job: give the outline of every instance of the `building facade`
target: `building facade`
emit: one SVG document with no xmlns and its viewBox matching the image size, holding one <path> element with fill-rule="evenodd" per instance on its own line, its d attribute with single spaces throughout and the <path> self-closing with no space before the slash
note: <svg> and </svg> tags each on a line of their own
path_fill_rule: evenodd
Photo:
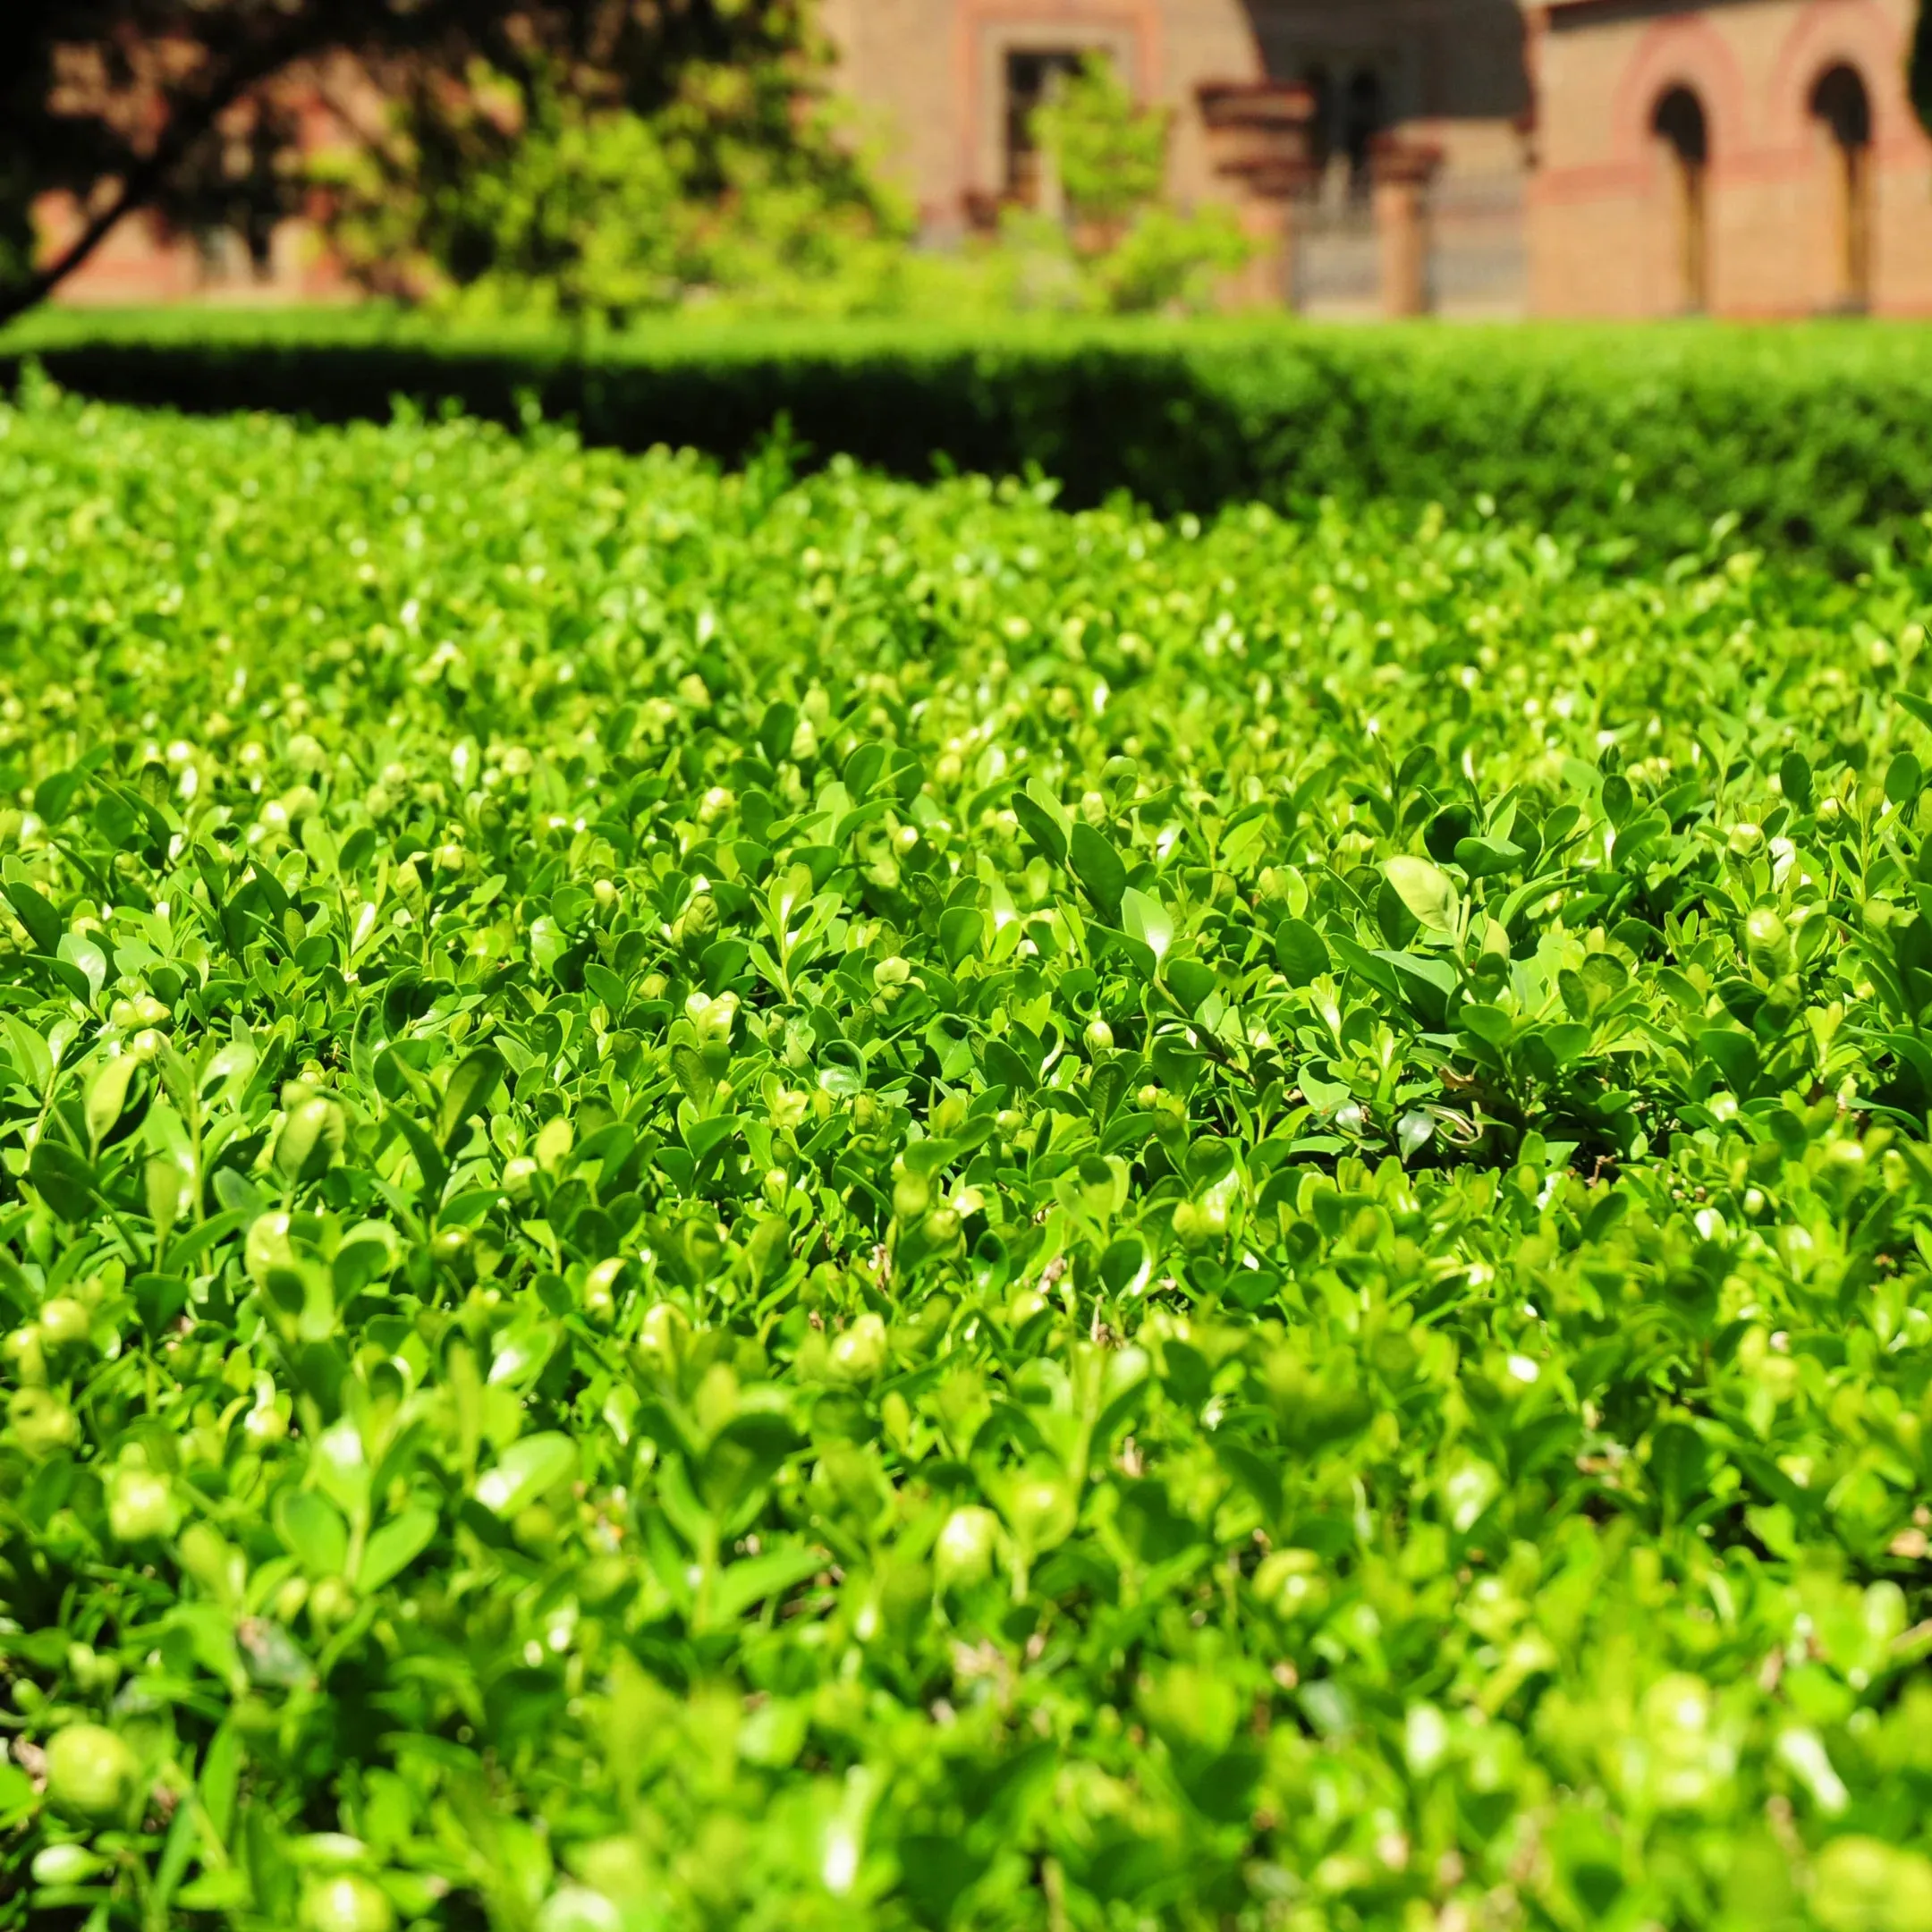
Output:
<svg viewBox="0 0 1932 1932">
<path fill-rule="evenodd" d="M 1549 315 L 1654 316 L 1703 310 L 1739 317 L 1780 317 L 1860 310 L 1901 315 L 1932 313 L 1932 149 L 1907 99 L 1903 72 L 1915 0 L 1738 0 L 1687 10 L 1616 0 L 1551 0 L 1530 14 L 1526 62 L 1537 97 L 1536 165 L 1528 185 L 1531 309 Z"/>
<path fill-rule="evenodd" d="M 1030 111 L 1055 73 L 1090 53 L 1105 54 L 1143 97 L 1172 110 L 1171 192 L 1184 206 L 1207 199 L 1243 199 L 1240 187 L 1217 172 L 1201 90 L 1263 81 L 1307 89 L 1311 176 L 1285 208 L 1286 250 L 1274 295 L 1318 314 L 1375 313 L 1383 307 L 1383 252 L 1374 209 L 1374 144 L 1393 137 L 1440 153 L 1429 196 L 1436 264 L 1429 305 L 1451 313 L 1521 313 L 1528 301 L 1525 205 L 1530 107 L 1524 22 L 1515 0 L 828 0 L 825 20 L 842 54 L 842 88 L 860 106 L 861 124 L 918 204 L 928 235 L 942 242 L 981 221 L 1002 201 L 1031 199 L 1037 178 L 1028 131 Z"/>
<path fill-rule="evenodd" d="M 1103 54 L 1142 98 L 1171 110 L 1170 191 L 1180 205 L 1231 200 L 1265 248 L 1233 298 L 1336 318 L 1421 311 L 1453 317 L 1932 314 L 1932 148 L 1906 99 L 1903 60 L 1917 0 L 822 0 L 860 131 L 916 203 L 928 243 L 943 248 L 1052 191 L 1032 139 L 1033 111 L 1072 64 Z M 264 263 L 131 223 L 62 292 L 65 301 L 150 301 L 192 294 L 309 300 L 343 291 L 328 262 L 292 224 Z M 78 219 L 75 209 L 48 209 L 49 233 Z"/>
<path fill-rule="evenodd" d="M 1144 96 L 1174 110 L 1173 191 L 1182 202 L 1241 192 L 1216 173 L 1199 102 L 1204 86 L 1265 80 L 1309 90 L 1312 177 L 1289 199 L 1280 298 L 1314 314 L 1368 313 L 1417 305 L 1390 286 L 1392 200 L 1374 194 L 1377 148 L 1429 157 L 1420 194 L 1420 306 L 1444 315 L 1657 317 L 1697 311 L 1745 317 L 1932 312 L 1932 149 L 1905 96 L 1904 63 L 1914 0 L 833 0 L 827 20 L 843 50 L 846 82 L 936 239 L 954 233 L 988 207 L 1033 192 L 1027 113 L 1055 69 L 1092 50 L 1106 53 Z"/>
</svg>

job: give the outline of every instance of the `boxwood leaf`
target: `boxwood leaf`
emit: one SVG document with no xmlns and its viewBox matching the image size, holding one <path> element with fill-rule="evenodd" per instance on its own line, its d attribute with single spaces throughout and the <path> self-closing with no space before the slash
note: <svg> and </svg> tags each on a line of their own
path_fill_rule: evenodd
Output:
<svg viewBox="0 0 1932 1932">
<path fill-rule="evenodd" d="M 440 1136 L 445 1154 L 453 1150 L 468 1120 L 487 1106 L 504 1072 L 504 1062 L 494 1046 L 485 1045 L 474 1048 L 454 1069 L 445 1091 L 440 1115 Z"/>
<path fill-rule="evenodd" d="M 1133 887 L 1126 887 L 1120 895 L 1120 913 L 1122 927 L 1129 936 L 1140 942 L 1154 954 L 1157 964 L 1165 958 L 1173 943 L 1174 930 L 1172 917 L 1159 900 Z"/>
<path fill-rule="evenodd" d="M 36 1143 L 27 1168 L 29 1178 L 55 1213 L 68 1222 L 76 1223 L 85 1219 L 93 1210 L 97 1183 L 91 1165 L 76 1150 L 44 1131 Z"/>
<path fill-rule="evenodd" d="M 785 1591 L 820 1570 L 826 1559 L 822 1552 L 807 1547 L 771 1550 L 729 1565 L 712 1582 L 709 1606 L 715 1622 L 731 1623 L 754 1603 Z"/>
<path fill-rule="evenodd" d="M 1459 890 L 1446 873 L 1426 859 L 1402 853 L 1385 861 L 1383 869 L 1389 883 L 1409 912 L 1426 930 L 1443 937 L 1453 937 L 1457 930 L 1461 902 Z"/>
<path fill-rule="evenodd" d="M 42 953 L 51 954 L 56 951 L 64 929 L 63 922 L 52 904 L 34 886 L 23 880 L 10 880 L 1 888 L 38 949 Z"/>
<path fill-rule="evenodd" d="M 1069 843 L 1069 852 L 1073 871 L 1094 901 L 1112 919 L 1115 918 L 1126 885 L 1126 869 L 1116 850 L 1104 834 L 1082 820 L 1073 824 Z"/>
<path fill-rule="evenodd" d="M 1291 918 L 1282 921 L 1275 933 L 1275 953 L 1278 965 L 1292 985 L 1304 986 L 1329 969 L 1331 963 L 1328 949 L 1319 931 L 1305 919 Z"/>
<path fill-rule="evenodd" d="M 365 1592 L 378 1589 L 406 1568 L 435 1538 L 438 1520 L 436 1511 L 422 1504 L 412 1504 L 374 1530 L 366 1543 L 355 1581 L 358 1589 Z"/>
<path fill-rule="evenodd" d="M 313 1489 L 284 1491 L 274 1508 L 274 1521 L 283 1541 L 311 1579 L 342 1576 L 348 1555 L 348 1529 L 342 1516 L 326 1498 Z"/>
<path fill-rule="evenodd" d="M 475 1495 L 484 1507 L 501 1519 L 509 1519 L 575 1473 L 578 1464 L 577 1448 L 570 1437 L 560 1433 L 547 1432 L 520 1438 L 503 1452 L 496 1465 L 477 1480 Z"/>
<path fill-rule="evenodd" d="M 129 1088 L 140 1063 L 125 1053 L 103 1062 L 88 1082 L 84 1112 L 89 1136 L 97 1153 L 102 1142 L 122 1117 Z"/>
<path fill-rule="evenodd" d="M 1067 841 L 1060 826 L 1035 798 L 1025 791 L 1013 794 L 1011 806 L 1021 827 L 1046 858 L 1055 865 L 1064 865 L 1067 856 Z"/>
</svg>

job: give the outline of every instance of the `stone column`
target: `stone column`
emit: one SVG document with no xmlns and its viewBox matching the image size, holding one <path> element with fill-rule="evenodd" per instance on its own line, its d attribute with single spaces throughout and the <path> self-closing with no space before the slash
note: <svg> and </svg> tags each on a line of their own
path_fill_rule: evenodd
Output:
<svg viewBox="0 0 1932 1932">
<path fill-rule="evenodd" d="M 1241 309 L 1274 309 L 1293 305 L 1290 285 L 1292 258 L 1290 203 L 1284 199 L 1249 199 L 1239 208 L 1239 223 L 1253 250 L 1249 261 L 1231 281 L 1228 288 L 1232 305 Z"/>
<path fill-rule="evenodd" d="M 1244 309 L 1292 307 L 1292 199 L 1309 181 L 1309 131 L 1313 109 L 1312 97 L 1305 86 L 1267 81 L 1205 82 L 1197 92 L 1213 171 L 1236 184 L 1235 203 L 1240 225 L 1254 249 L 1250 261 L 1225 287 L 1224 297 L 1232 306 Z"/>
<path fill-rule="evenodd" d="M 1427 312 L 1428 254 L 1428 189 L 1442 161 L 1441 149 L 1385 137 L 1377 141 L 1372 158 L 1374 214 L 1379 250 L 1382 309 L 1391 318 L 1417 316 Z"/>
</svg>

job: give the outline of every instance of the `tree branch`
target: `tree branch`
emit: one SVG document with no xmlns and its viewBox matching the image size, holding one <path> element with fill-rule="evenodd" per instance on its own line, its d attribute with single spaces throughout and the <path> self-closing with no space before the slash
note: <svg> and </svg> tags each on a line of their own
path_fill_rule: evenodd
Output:
<svg viewBox="0 0 1932 1932">
<path fill-rule="evenodd" d="M 109 206 L 89 220 L 79 237 L 51 263 L 35 272 L 26 282 L 0 289 L 0 327 L 41 303 L 61 282 L 80 267 L 95 251 L 114 227 L 154 191 L 160 177 L 149 182 L 131 174 Z"/>
<path fill-rule="evenodd" d="M 37 306 L 90 258 L 121 221 L 152 201 L 169 176 L 224 113 L 254 88 L 303 56 L 342 43 L 343 37 L 339 13 L 332 30 L 326 6 L 241 54 L 214 84 L 193 97 L 170 102 L 167 122 L 153 150 L 129 169 L 111 202 L 87 221 L 79 235 L 51 262 L 15 286 L 0 286 L 0 328 Z M 416 33 L 453 11 L 452 0 L 430 0 L 413 9 L 409 20 Z"/>
</svg>

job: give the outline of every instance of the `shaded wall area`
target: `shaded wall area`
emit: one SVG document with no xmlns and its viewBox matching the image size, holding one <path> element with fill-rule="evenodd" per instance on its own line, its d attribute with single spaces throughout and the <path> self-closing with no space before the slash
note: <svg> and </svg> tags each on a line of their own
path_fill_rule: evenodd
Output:
<svg viewBox="0 0 1932 1932">
<path fill-rule="evenodd" d="M 1295 305 L 1310 315 L 1360 318 L 1385 309 L 1385 267 L 1391 242 L 1377 231 L 1372 155 L 1377 140 L 1395 140 L 1415 155 L 1433 155 L 1421 205 L 1422 306 L 1427 312 L 1458 318 L 1504 318 L 1524 313 L 1528 299 L 1525 202 L 1531 101 L 1525 55 L 1525 29 L 1518 0 L 1356 0 L 1351 4 L 1321 4 L 1321 0 L 1245 0 L 1258 47 L 1271 78 L 1309 85 L 1318 97 L 1322 177 L 1301 213 L 1293 281 Z"/>
</svg>

